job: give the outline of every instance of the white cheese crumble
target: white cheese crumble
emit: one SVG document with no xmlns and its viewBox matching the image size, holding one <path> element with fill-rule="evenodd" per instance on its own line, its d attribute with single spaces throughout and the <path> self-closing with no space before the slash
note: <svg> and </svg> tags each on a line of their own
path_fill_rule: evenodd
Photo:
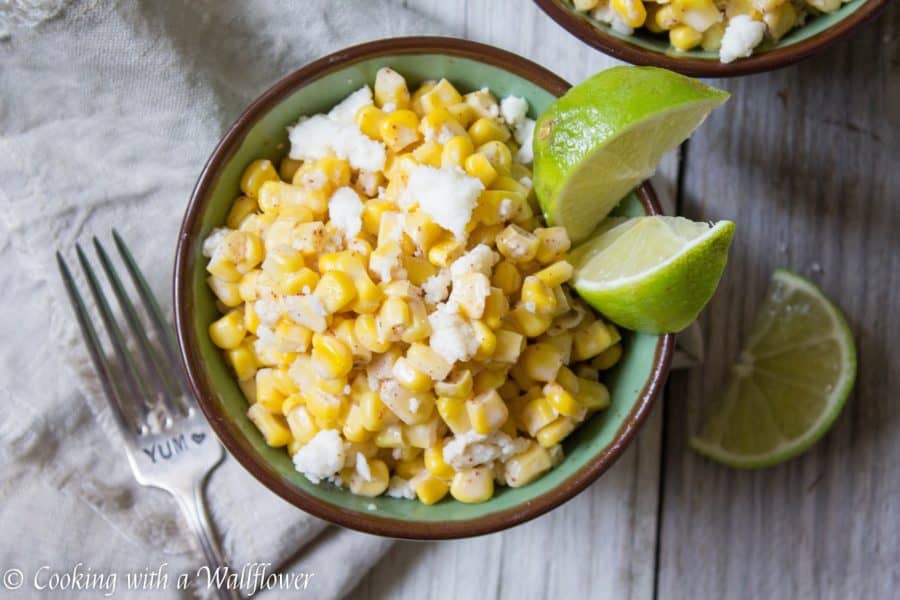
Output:
<svg viewBox="0 0 900 600">
<path fill-rule="evenodd" d="M 393 475 L 390 480 L 386 495 L 393 498 L 415 499 L 416 495 L 414 490 L 410 481 Z"/>
<path fill-rule="evenodd" d="M 208 258 L 212 258 L 223 241 L 226 236 L 232 231 L 229 228 L 222 227 L 213 229 L 204 241 L 202 247 L 202 255 Z"/>
<path fill-rule="evenodd" d="M 363 205 L 356 191 L 349 187 L 342 187 L 335 191 L 329 200 L 328 207 L 329 217 L 331 221 L 343 234 L 347 240 L 354 238 L 360 231 L 362 227 L 362 217 Z"/>
<path fill-rule="evenodd" d="M 271 326 L 275 325 L 283 313 L 283 309 L 279 301 L 272 299 L 261 298 L 257 300 L 254 305 L 254 310 L 259 318 L 260 322 L 265 325 Z"/>
<path fill-rule="evenodd" d="M 720 54 L 720 62 L 729 64 L 738 58 L 749 57 L 756 46 L 762 41 L 766 28 L 765 23 L 753 20 L 749 15 L 738 15 L 730 19 L 721 41 Z"/>
<path fill-rule="evenodd" d="M 444 445 L 443 452 L 443 457 L 446 462 L 458 470 L 469 468 L 489 463 L 495 460 L 505 461 L 517 454 L 526 450 L 529 444 L 529 440 L 525 438 L 513 438 L 503 432 L 498 431 L 488 435 L 479 434 L 470 429 L 470 431 L 456 436 Z"/>
<path fill-rule="evenodd" d="M 529 164 L 533 162 L 533 138 L 536 121 L 527 118 L 514 130 L 514 136 L 520 147 L 514 158 L 517 163 L 524 164 Z"/>
<path fill-rule="evenodd" d="M 458 361 L 464 361 L 473 357 L 477 351 L 479 344 L 477 336 L 469 323 L 445 305 L 440 305 L 428 318 L 432 331 L 429 343 L 431 348 L 451 365 Z"/>
<path fill-rule="evenodd" d="M 368 462 L 365 456 L 360 452 L 356 453 L 355 469 L 366 482 L 370 482 L 372 478 L 371 470 Z"/>
<path fill-rule="evenodd" d="M 328 477 L 336 475 L 344 465 L 345 453 L 343 442 L 337 430 L 329 429 L 320 431 L 306 444 L 299 449 L 293 456 L 293 462 L 296 470 L 301 473 L 310 481 L 315 484 Z"/>
<path fill-rule="evenodd" d="M 527 101 L 521 97 L 511 96 L 507 96 L 501 101 L 500 110 L 502 116 L 504 120 L 510 127 L 515 128 L 527 117 L 528 105 Z"/>
<path fill-rule="evenodd" d="M 423 284 L 424 298 L 427 303 L 433 304 L 437 304 L 444 301 L 448 296 L 451 279 L 451 271 L 446 268 L 442 268 L 439 272 L 427 279 Z"/>
<path fill-rule="evenodd" d="M 436 168 L 420 164 L 411 171 L 406 188 L 401 196 L 400 204 L 410 206 L 418 202 L 420 207 L 436 224 L 453 233 L 457 239 L 465 239 L 466 235 L 465 228 L 477 203 L 478 198 L 484 188 L 481 181 L 468 175 L 458 167 Z"/>
<path fill-rule="evenodd" d="M 453 279 L 459 278 L 466 273 L 473 272 L 480 273 L 490 278 L 492 267 L 500 260 L 500 256 L 485 244 L 479 244 L 451 264 L 450 269 L 451 275 Z"/>
<path fill-rule="evenodd" d="M 373 97 L 371 88 L 366 85 L 348 96 L 329 111 L 328 117 L 335 121 L 346 124 L 355 125 L 355 116 L 359 109 L 365 106 L 369 106 L 373 104 Z"/>
<path fill-rule="evenodd" d="M 292 127 L 288 128 L 291 147 L 289 155 L 292 159 L 316 160 L 331 154 L 348 161 L 353 168 L 370 171 L 382 171 L 385 165 L 386 153 L 384 145 L 364 135 L 355 125 L 336 121 L 324 115 L 315 115 L 301 120 Z"/>
</svg>

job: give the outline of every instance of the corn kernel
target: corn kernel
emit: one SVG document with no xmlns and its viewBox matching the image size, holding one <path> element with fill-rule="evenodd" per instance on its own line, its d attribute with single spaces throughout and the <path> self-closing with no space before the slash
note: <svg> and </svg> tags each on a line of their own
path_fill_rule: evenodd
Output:
<svg viewBox="0 0 900 600">
<path fill-rule="evenodd" d="M 361 407 L 357 405 L 351 405 L 342 428 L 343 437 L 347 440 L 353 442 L 361 442 L 369 440 L 372 436 L 372 432 L 365 428 L 363 424 L 363 413 Z"/>
<path fill-rule="evenodd" d="M 498 250 L 503 256 L 516 263 L 525 263 L 534 259 L 537 253 L 539 242 L 537 236 L 517 225 L 513 224 L 506 227 L 498 237 L 496 241 Z"/>
<path fill-rule="evenodd" d="M 500 289 L 507 296 L 511 296 L 519 291 L 522 281 L 521 275 L 513 262 L 506 260 L 502 260 L 495 265 L 492 275 L 491 284 Z"/>
<path fill-rule="evenodd" d="M 474 147 L 468 136 L 454 136 L 444 144 L 441 156 L 440 167 L 457 167 L 462 168 L 466 160 L 474 151 Z"/>
<path fill-rule="evenodd" d="M 290 295 L 309 294 L 315 289 L 319 281 L 319 275 L 314 271 L 306 266 L 292 273 L 288 273 L 281 276 L 278 282 L 278 288 L 283 294 Z"/>
<path fill-rule="evenodd" d="M 258 368 L 255 354 L 251 346 L 246 341 L 236 348 L 226 351 L 226 356 L 229 363 L 234 371 L 238 381 L 248 380 L 254 378 Z"/>
<path fill-rule="evenodd" d="M 594 358 L 591 362 L 592 367 L 598 370 L 606 370 L 618 363 L 622 355 L 622 347 L 621 343 L 616 343 L 609 347 Z"/>
<path fill-rule="evenodd" d="M 542 428 L 535 436 L 539 444 L 547 449 L 559 443 L 575 430 L 575 420 L 565 416 L 560 416 L 556 420 Z"/>
<path fill-rule="evenodd" d="M 349 275 L 340 271 L 328 271 L 322 275 L 317 285 L 313 294 L 320 302 L 328 314 L 332 314 L 339 311 L 347 306 L 356 296 L 356 288 L 353 281 Z"/>
<path fill-rule="evenodd" d="M 457 399 L 463 399 L 467 398 L 471 395 L 473 388 L 473 377 L 469 370 L 462 369 L 454 371 L 445 381 L 438 381 L 435 385 L 435 391 L 439 396 Z"/>
<path fill-rule="evenodd" d="M 377 326 L 375 317 L 370 314 L 362 314 L 356 318 L 354 326 L 354 331 L 356 338 L 362 346 L 374 353 L 384 353 L 390 346 L 390 342 L 381 337 Z"/>
<path fill-rule="evenodd" d="M 359 127 L 363 134 L 373 139 L 377 140 L 381 140 L 381 126 L 386 116 L 384 112 L 374 106 L 365 106 L 359 110 L 355 116 L 355 122 Z"/>
<path fill-rule="evenodd" d="M 793 28 L 797 21 L 797 11 L 790 2 L 786 2 L 775 8 L 763 14 L 763 20 L 767 27 L 769 34 L 773 40 L 777 41 Z"/>
<path fill-rule="evenodd" d="M 389 471 L 387 465 L 382 461 L 378 459 L 366 460 L 368 468 L 368 473 L 361 473 L 354 471 L 349 480 L 349 488 L 354 494 L 372 497 L 379 496 L 387 489 L 389 482 Z"/>
<path fill-rule="evenodd" d="M 452 84 L 445 79 L 442 79 L 428 91 L 422 95 L 421 100 L 422 107 L 426 113 L 442 108 L 456 104 L 462 101 L 462 97 Z"/>
<path fill-rule="evenodd" d="M 446 432 L 446 427 L 440 417 L 435 415 L 428 421 L 424 423 L 413 424 L 404 426 L 404 437 L 410 446 L 424 450 L 432 447 L 437 444 L 442 434 Z"/>
<path fill-rule="evenodd" d="M 701 46 L 703 50 L 711 52 L 720 50 L 722 38 L 724 37 L 725 27 L 724 23 L 716 23 L 703 32 L 703 36 L 701 42 Z"/>
<path fill-rule="evenodd" d="M 653 27 L 647 27 L 655 32 L 669 31 L 678 24 L 678 20 L 670 4 L 664 4 L 656 9 L 652 15 L 653 23 Z"/>
<path fill-rule="evenodd" d="M 312 354 L 313 366 L 318 375 L 323 378 L 330 379 L 344 377 L 350 372 L 353 363 L 352 352 L 346 344 L 333 335 L 315 333 L 312 339 Z"/>
<path fill-rule="evenodd" d="M 670 43 L 676 50 L 683 51 L 687 51 L 699 45 L 702 40 L 702 34 L 688 25 L 675 25 L 669 32 Z"/>
<path fill-rule="evenodd" d="M 464 169 L 469 176 L 479 179 L 486 189 L 488 188 L 498 176 L 497 171 L 484 154 L 478 153 L 473 153 L 466 157 L 464 164 Z"/>
<path fill-rule="evenodd" d="M 468 128 L 479 116 L 474 107 L 463 101 L 458 103 L 447 106 L 446 108 L 460 125 L 465 128 Z"/>
<path fill-rule="evenodd" d="M 241 178 L 240 187 L 243 193 L 252 198 L 256 198 L 260 188 L 266 181 L 278 181 L 279 177 L 271 161 L 264 159 L 260 159 L 252 162 L 244 171 Z"/>
<path fill-rule="evenodd" d="M 381 400 L 377 393 L 373 391 L 367 391 L 362 393 L 359 399 L 359 405 L 361 410 L 362 424 L 366 429 L 372 432 L 376 432 L 382 429 L 389 420 L 388 414 L 389 410 Z"/>
<path fill-rule="evenodd" d="M 441 440 L 435 445 L 425 450 L 424 455 L 424 466 L 430 473 L 436 477 L 444 479 L 449 479 L 454 476 L 455 470 L 450 465 L 446 463 L 443 457 L 443 449 L 445 440 Z"/>
<path fill-rule="evenodd" d="M 494 495 L 494 478 L 492 470 L 488 467 L 477 467 L 460 471 L 454 475 L 450 489 L 451 495 L 460 502 L 469 503 L 478 503 L 488 501 Z"/>
<path fill-rule="evenodd" d="M 553 382 L 563 364 L 563 356 L 561 351 L 553 345 L 542 342 L 537 342 L 526 347 L 522 354 L 521 360 L 526 373 L 531 379 L 541 382 Z"/>
<path fill-rule="evenodd" d="M 508 373 L 508 369 L 504 368 L 499 369 L 487 368 L 474 375 L 473 390 L 476 395 L 483 394 L 492 390 L 497 390 L 507 381 Z"/>
<path fill-rule="evenodd" d="M 375 444 L 380 448 L 399 448 L 404 446 L 403 430 L 400 424 L 393 424 L 385 427 L 376 433 L 374 440 Z"/>
<path fill-rule="evenodd" d="M 473 108 L 478 117 L 487 118 L 495 118 L 499 117 L 500 111 L 499 105 L 496 99 L 487 89 L 482 89 L 466 94 L 464 98 L 465 102 Z"/>
<path fill-rule="evenodd" d="M 226 224 L 229 229 L 238 229 L 246 217 L 257 211 L 258 207 L 256 200 L 248 196 L 240 196 L 233 204 L 226 219 Z"/>
<path fill-rule="evenodd" d="M 420 502 L 427 505 L 431 505 L 438 502 L 446 496 L 449 490 L 448 484 L 442 479 L 434 476 L 427 471 L 423 471 L 411 480 L 411 484 Z"/>
<path fill-rule="evenodd" d="M 407 480 L 412 479 L 426 468 L 423 460 L 420 456 L 409 460 L 398 461 L 393 469 L 396 476 Z"/>
<path fill-rule="evenodd" d="M 438 412 L 444 422 L 455 435 L 460 435 L 472 429 L 472 426 L 469 420 L 466 402 L 464 398 L 439 397 L 436 404 Z"/>
<path fill-rule="evenodd" d="M 400 341 L 401 337 L 405 330 L 412 324 L 412 320 L 409 305 L 404 299 L 397 297 L 388 297 L 382 304 L 375 319 L 378 337 L 379 339 L 391 342 Z"/>
<path fill-rule="evenodd" d="M 524 486 L 537 478 L 552 467 L 551 456 L 545 447 L 534 443 L 529 449 L 513 457 L 505 463 L 504 477 L 508 486 L 514 488 Z"/>
<path fill-rule="evenodd" d="M 221 303 L 229 308 L 234 308 L 240 306 L 243 302 L 240 293 L 240 283 L 224 281 L 219 279 L 214 276 L 210 276 L 207 280 L 207 284 Z"/>
<path fill-rule="evenodd" d="M 552 289 L 545 283 L 535 275 L 528 275 L 525 279 L 522 285 L 521 292 L 521 297 L 522 305 L 526 307 L 530 312 L 545 316 L 552 316 L 556 314 L 558 306 L 557 301 Z"/>
<path fill-rule="evenodd" d="M 508 146 L 501 141 L 496 140 L 492 140 L 478 147 L 477 152 L 485 155 L 498 173 L 503 174 L 510 174 L 512 167 L 512 154 Z"/>
<path fill-rule="evenodd" d="M 508 409 L 496 390 L 492 389 L 466 402 L 466 411 L 473 430 L 480 434 L 489 434 L 499 429 L 508 418 Z"/>
<path fill-rule="evenodd" d="M 581 326 L 574 332 L 574 339 L 573 358 L 577 361 L 587 360 L 596 356 L 616 343 L 620 340 L 620 336 L 618 332 L 614 327 L 607 325 L 598 320 L 585 326 Z"/>
<path fill-rule="evenodd" d="M 302 444 L 306 444 L 318 433 L 319 429 L 305 406 L 297 406 L 286 413 L 286 420 L 293 438 Z"/>
<path fill-rule="evenodd" d="M 484 310 L 481 319 L 491 329 L 496 330 L 500 328 L 504 318 L 509 312 L 509 304 L 507 299 L 502 290 L 496 287 L 491 287 L 490 292 L 484 302 Z"/>
<path fill-rule="evenodd" d="M 210 324 L 209 329 L 210 338 L 217 347 L 228 350 L 237 348 L 245 338 L 246 334 L 244 323 L 243 315 L 240 310 L 233 310 L 224 316 Z"/>
<path fill-rule="evenodd" d="M 434 265 L 441 267 L 447 267 L 464 253 L 465 247 L 462 243 L 454 239 L 446 239 L 446 240 L 435 243 L 428 252 L 428 260 Z"/>
<path fill-rule="evenodd" d="M 287 445 L 291 440 L 291 434 L 283 417 L 272 413 L 265 409 L 262 405 L 257 403 L 250 406 L 247 412 L 248 417 L 262 434 L 267 444 L 271 447 L 282 447 Z"/>
<path fill-rule="evenodd" d="M 421 98 L 435 87 L 438 82 L 431 80 L 423 82 L 411 96 L 411 107 L 418 115 L 422 116 L 425 112 L 421 102 Z"/>
<path fill-rule="evenodd" d="M 557 383 L 549 383 L 543 387 L 543 393 L 558 414 L 570 417 L 576 421 L 582 421 L 586 415 L 586 409 L 578 402 L 574 396 L 561 385 Z"/>
<path fill-rule="evenodd" d="M 521 333 L 528 337 L 536 337 L 547 331 L 552 323 L 552 317 L 550 316 L 536 314 L 523 305 L 519 305 L 510 312 L 510 316 L 512 321 Z"/>
<path fill-rule="evenodd" d="M 723 18 L 722 14 L 713 0 L 672 0 L 671 4 L 675 17 L 682 23 L 689 26 L 696 31 L 702 33 L 715 24 L 721 22 Z"/>
<path fill-rule="evenodd" d="M 479 147 L 491 141 L 505 142 L 511 138 L 510 130 L 496 119 L 482 117 L 478 119 L 468 128 L 468 132 L 475 146 Z"/>
<path fill-rule="evenodd" d="M 398 153 L 419 141 L 419 117 L 411 110 L 401 109 L 386 115 L 380 124 L 379 129 L 380 137 L 391 151 Z"/>
<path fill-rule="evenodd" d="M 579 378 L 579 391 L 577 396 L 578 402 L 589 410 L 601 410 L 607 408 L 610 403 L 610 395 L 608 390 L 605 385 L 597 381 L 583 378 Z"/>
<path fill-rule="evenodd" d="M 383 67 L 378 70 L 376 74 L 374 88 L 374 99 L 377 105 L 383 109 L 386 105 L 391 106 L 395 109 L 405 109 L 409 107 L 411 103 L 410 94 L 404 77 L 389 67 Z"/>
<path fill-rule="evenodd" d="M 440 168 L 442 166 L 444 147 L 435 140 L 429 140 L 416 147 L 412 152 L 413 156 L 419 164 L 426 165 L 436 168 Z"/>
</svg>

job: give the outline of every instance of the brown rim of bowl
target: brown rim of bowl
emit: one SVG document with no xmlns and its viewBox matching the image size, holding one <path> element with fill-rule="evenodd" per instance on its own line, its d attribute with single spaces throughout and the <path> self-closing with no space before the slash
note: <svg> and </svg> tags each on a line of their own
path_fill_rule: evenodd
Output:
<svg viewBox="0 0 900 600">
<path fill-rule="evenodd" d="M 533 500 L 509 509 L 469 520 L 430 522 L 412 522 L 347 510 L 320 500 L 285 480 L 258 455 L 234 424 L 220 414 L 214 390 L 197 347 L 197 333 L 191 325 L 193 303 L 188 275 L 196 256 L 201 218 L 209 201 L 209 194 L 222 167 L 238 148 L 245 135 L 258 119 L 286 96 L 335 70 L 365 59 L 386 55 L 439 54 L 468 58 L 507 70 L 528 80 L 557 96 L 561 95 L 571 86 L 551 72 L 521 57 L 493 47 L 459 39 L 435 37 L 410 37 L 376 41 L 348 48 L 317 60 L 286 76 L 265 92 L 244 111 L 218 144 L 204 168 L 192 194 L 180 229 L 174 273 L 174 299 L 176 327 L 181 356 L 191 388 L 201 408 L 219 439 L 240 464 L 258 480 L 288 502 L 315 516 L 348 528 L 388 537 L 412 539 L 448 539 L 481 535 L 505 529 L 536 517 L 569 500 L 599 477 L 621 454 L 646 417 L 667 376 L 674 346 L 674 334 L 660 336 L 655 352 L 652 372 L 627 418 L 617 432 L 614 441 L 587 464 L 556 487 Z M 635 191 L 648 214 L 659 214 L 661 210 L 651 186 L 645 182 Z"/>
<path fill-rule="evenodd" d="M 793 64 L 823 50 L 831 44 L 846 37 L 858 26 L 871 19 L 886 5 L 888 0 L 869 0 L 852 14 L 818 34 L 799 42 L 726 64 L 710 59 L 702 59 L 687 57 L 674 57 L 641 47 L 597 29 L 584 18 L 573 14 L 553 0 L 532 0 L 558 24 L 585 43 L 613 57 L 636 65 L 663 67 L 686 75 L 698 77 L 729 77 L 745 75 L 777 69 Z"/>
</svg>

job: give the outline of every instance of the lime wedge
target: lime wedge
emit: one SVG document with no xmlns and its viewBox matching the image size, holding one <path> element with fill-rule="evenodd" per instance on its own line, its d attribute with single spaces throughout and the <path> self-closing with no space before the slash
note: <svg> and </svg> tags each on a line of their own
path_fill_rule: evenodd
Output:
<svg viewBox="0 0 900 600">
<path fill-rule="evenodd" d="M 715 461 L 737 468 L 764 467 L 780 463 L 804 452 L 828 430 L 842 409 L 855 381 L 856 371 L 856 352 L 851 332 L 842 314 L 815 285 L 800 276 L 785 270 L 777 270 L 772 277 L 767 296 L 755 319 L 750 339 L 733 368 L 730 381 L 723 397 L 712 406 L 707 420 L 700 434 L 690 440 L 692 448 Z"/>
<path fill-rule="evenodd" d="M 602 71 L 574 87 L 550 106 L 537 121 L 534 139 L 534 174 L 535 190 L 546 219 L 551 224 L 565 226 L 573 241 L 583 240 L 632 188 L 652 175 L 663 155 L 680 144 L 699 126 L 709 113 L 729 97 L 728 93 L 705 85 L 696 80 L 660 68 L 623 66 Z"/>
<path fill-rule="evenodd" d="M 697 316 L 715 291 L 725 266 L 735 224 L 729 221 L 722 221 L 713 225 L 677 217 L 652 216 L 626 219 L 607 219 L 593 239 L 571 251 L 569 259 L 575 268 L 574 287 L 581 297 L 615 323 L 625 328 L 648 333 L 676 332 L 688 326 Z"/>
</svg>

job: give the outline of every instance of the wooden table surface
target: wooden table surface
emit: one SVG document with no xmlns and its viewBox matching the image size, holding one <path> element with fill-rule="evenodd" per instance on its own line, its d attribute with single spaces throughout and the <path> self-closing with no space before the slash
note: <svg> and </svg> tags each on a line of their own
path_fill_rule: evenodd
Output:
<svg viewBox="0 0 900 600">
<path fill-rule="evenodd" d="M 508 531 L 475 539 L 436 543 L 401 542 L 358 586 L 353 597 L 421 600 L 457 598 L 767 598 L 889 598 L 900 585 L 900 217 L 900 12 L 895 1 L 879 18 L 831 49 L 795 66 L 772 73 L 711 82 L 732 92 L 732 99 L 712 116 L 681 151 L 681 160 L 667 160 L 661 169 L 667 191 L 675 196 L 678 213 L 694 219 L 732 219 L 738 227 L 724 279 L 702 318 L 707 360 L 701 367 L 672 374 L 665 393 L 635 443 L 606 475 L 575 499 L 545 516 Z M 692 453 L 685 444 L 707 399 L 719 393 L 775 267 L 786 267 L 812 278 L 844 309 L 857 340 L 859 367 L 856 388 L 831 432 L 806 455 L 772 469 L 742 472 L 721 467 Z M 444 23 L 461 36 L 499 46 L 530 58 L 575 83 L 617 62 L 576 40 L 526 0 L 408 0 L 407 4 Z"/>
</svg>

